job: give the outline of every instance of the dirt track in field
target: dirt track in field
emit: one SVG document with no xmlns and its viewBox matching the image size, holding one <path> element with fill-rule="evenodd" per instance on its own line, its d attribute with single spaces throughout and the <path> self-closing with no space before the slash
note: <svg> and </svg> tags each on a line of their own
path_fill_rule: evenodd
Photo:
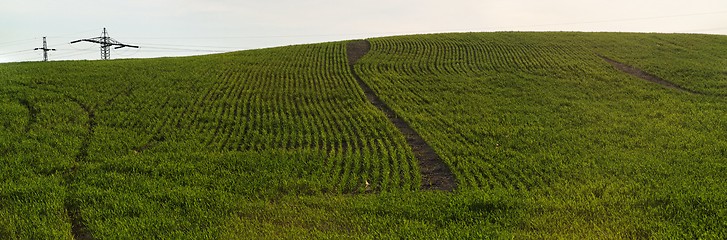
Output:
<svg viewBox="0 0 727 240">
<path fill-rule="evenodd" d="M 451 191 L 457 188 L 457 184 L 456 179 L 449 168 L 427 143 L 422 138 L 418 133 L 414 130 L 378 97 L 374 91 L 359 77 L 355 70 L 354 66 L 358 60 L 369 52 L 371 47 L 369 42 L 365 40 L 353 41 L 347 44 L 347 56 L 351 72 L 362 89 L 363 89 L 367 99 L 375 106 L 380 109 L 405 137 L 407 142 L 411 147 L 418 162 L 422 177 L 422 184 L 421 188 L 424 190 L 434 190 Z"/>
<path fill-rule="evenodd" d="M 690 89 L 688 89 L 680 86 L 648 73 L 644 71 L 639 69 L 622 63 L 601 55 L 597 55 L 607 62 L 613 66 L 617 69 L 621 71 L 642 79 L 646 80 L 650 82 L 656 83 L 668 88 L 675 89 L 677 90 L 694 94 L 704 94 Z"/>
<path fill-rule="evenodd" d="M 64 170 L 62 173 L 66 187 L 69 193 L 64 200 L 64 207 L 71 225 L 71 236 L 77 240 L 90 240 L 94 239 L 89 229 L 85 226 L 85 222 L 82 217 L 79 202 L 76 195 L 77 190 L 74 184 L 76 180 L 79 167 L 84 164 L 87 160 L 89 152 L 89 147 L 97 124 L 94 107 L 86 104 L 78 99 L 63 92 L 56 90 L 43 88 L 33 85 L 25 84 L 20 85 L 36 90 L 49 92 L 64 96 L 67 100 L 76 104 L 86 113 L 88 119 L 86 123 L 87 133 L 83 138 L 80 147 L 70 168 Z M 37 120 L 37 115 L 41 111 L 26 99 L 21 99 L 21 104 L 25 105 L 29 110 L 29 123 L 26 127 L 26 132 L 28 132 L 32 126 Z M 50 171 L 45 174 L 54 175 L 60 172 L 57 171 Z"/>
<path fill-rule="evenodd" d="M 76 98 L 66 95 L 67 98 L 82 108 L 86 113 L 88 118 L 87 123 L 87 133 L 81 144 L 79 151 L 72 166 L 64 176 L 67 187 L 72 194 L 78 191 L 74 186 L 74 182 L 76 182 L 78 168 L 88 161 L 89 149 L 95 130 L 97 124 L 96 119 L 96 115 L 93 107 L 84 103 Z M 70 221 L 71 221 L 71 232 L 74 240 L 88 240 L 95 239 L 85 224 L 81 214 L 80 204 L 76 198 L 77 196 L 70 195 L 72 196 L 67 197 L 64 204 Z"/>
</svg>

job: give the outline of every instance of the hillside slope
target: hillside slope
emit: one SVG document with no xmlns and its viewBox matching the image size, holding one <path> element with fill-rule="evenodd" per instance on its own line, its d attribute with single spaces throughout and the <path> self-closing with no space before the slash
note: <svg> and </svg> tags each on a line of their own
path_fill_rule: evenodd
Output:
<svg viewBox="0 0 727 240">
<path fill-rule="evenodd" d="M 196 57 L 132 60 L 0 64 L 0 238 L 23 239 L 189 238 L 193 239 L 306 238 L 630 238 L 727 238 L 727 80 L 727 37 L 702 35 L 599 33 L 465 33 L 404 36 L 369 39 L 371 48 L 355 64 L 346 58 L 347 42 L 302 45 Z M 423 191 L 430 178 L 410 137 L 393 119 L 400 119 L 412 129 L 450 170 L 457 184 L 455 192 Z M 629 74 L 628 68 L 663 81 L 648 81 Z M 392 112 L 382 111 L 366 94 L 372 94 Z"/>
</svg>

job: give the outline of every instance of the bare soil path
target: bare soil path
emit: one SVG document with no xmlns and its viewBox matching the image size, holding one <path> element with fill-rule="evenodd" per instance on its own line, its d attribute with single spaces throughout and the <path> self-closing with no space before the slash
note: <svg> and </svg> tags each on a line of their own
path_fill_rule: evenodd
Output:
<svg viewBox="0 0 727 240">
<path fill-rule="evenodd" d="M 456 179 L 450 169 L 426 142 L 422 138 L 416 131 L 411 128 L 407 122 L 402 119 L 381 100 L 376 94 L 357 74 L 354 67 L 355 63 L 369 51 L 371 47 L 369 42 L 365 40 L 361 40 L 348 43 L 346 51 L 351 72 L 358 83 L 363 90 L 369 102 L 381 110 L 387 117 L 399 130 L 405 137 L 407 142 L 411 147 L 418 162 L 422 177 L 422 184 L 421 188 L 424 190 L 432 190 L 451 191 L 457 188 L 457 184 Z"/>
<path fill-rule="evenodd" d="M 604 56 L 597 55 L 607 62 L 613 66 L 617 69 L 621 71 L 642 79 L 655 83 L 659 84 L 665 87 L 673 89 L 694 94 L 703 94 L 703 93 L 682 87 L 678 85 L 665 80 L 661 78 L 651 74 L 639 69 L 619 62 Z"/>
</svg>

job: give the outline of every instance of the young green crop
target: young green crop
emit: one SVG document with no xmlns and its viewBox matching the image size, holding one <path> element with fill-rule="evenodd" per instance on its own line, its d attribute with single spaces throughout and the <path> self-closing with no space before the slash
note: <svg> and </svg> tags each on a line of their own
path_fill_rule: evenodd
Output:
<svg viewBox="0 0 727 240">
<path fill-rule="evenodd" d="M 664 222 L 666 226 L 658 230 L 688 237 L 724 236 L 727 205 L 718 203 L 725 199 L 725 185 L 726 175 L 713 171 L 725 167 L 727 145 L 725 103 L 721 87 L 727 80 L 718 74 L 726 68 L 712 63 L 721 61 L 721 54 L 726 50 L 723 37 L 645 34 L 501 33 L 491 34 L 437 34 L 371 39 L 372 51 L 355 66 L 362 78 L 393 109 L 418 131 L 452 169 L 462 189 L 507 189 L 531 193 L 536 201 L 577 201 L 584 194 L 604 200 L 596 207 L 625 202 L 632 211 L 667 211 L 678 208 L 680 213 L 672 216 L 658 214 L 653 221 Z M 666 79 L 704 93 L 693 94 L 663 87 L 619 72 L 598 56 L 613 56 L 635 66 L 641 66 Z M 531 227 L 548 229 L 547 234 L 561 234 L 564 226 L 554 227 L 555 222 L 537 222 Z M 610 216 L 589 216 L 593 219 L 585 223 L 604 227 L 614 222 Z M 707 221 L 691 211 L 707 211 Z M 711 64 L 700 65 L 705 60 Z"/>
<path fill-rule="evenodd" d="M 192 231 L 202 237 L 217 231 L 203 226 L 222 225 L 236 206 L 220 202 L 235 199 L 274 199 L 290 195 L 346 194 L 352 193 L 412 190 L 420 186 L 415 159 L 404 139 L 376 108 L 368 104 L 349 71 L 345 58 L 343 43 L 329 43 L 189 58 L 98 62 L 56 62 L 49 64 L 4 64 L 1 71 L 13 73 L 3 79 L 3 130 L 9 134 L 3 141 L 3 184 L 12 187 L 3 188 L 2 225 L 6 231 L 22 238 L 62 238 L 69 235 L 71 226 L 83 225 L 95 237 L 155 235 L 173 237 L 182 232 Z M 16 188 L 40 188 L 30 183 L 42 178 L 57 189 L 45 190 L 50 196 L 11 197 L 20 192 Z M 41 205 L 24 210 L 22 202 L 48 202 L 56 205 Z M 31 174 L 31 182 L 17 182 Z M 37 211 L 44 211 L 55 217 L 45 217 Z M 80 209 L 80 214 L 70 213 L 71 209 Z M 22 216 L 42 216 L 38 220 Z"/>
<path fill-rule="evenodd" d="M 720 239 L 727 237 L 727 190 L 724 183 L 727 178 L 727 101 L 724 97 L 726 38 L 718 36 L 653 34 L 568 33 L 467 33 L 371 38 L 372 50 L 355 65 L 355 71 L 395 113 L 407 121 L 452 169 L 460 186 L 454 193 L 418 191 L 422 178 L 415 157 L 402 135 L 375 106 L 369 103 L 350 71 L 343 42 L 293 46 L 205 56 L 161 59 L 0 64 L 0 239 L 71 239 L 81 224 L 95 239 L 170 239 L 391 238 L 458 239 L 512 238 L 541 239 L 645 238 Z M 661 86 L 618 71 L 598 55 L 634 66 L 701 94 L 693 94 Z"/>
</svg>

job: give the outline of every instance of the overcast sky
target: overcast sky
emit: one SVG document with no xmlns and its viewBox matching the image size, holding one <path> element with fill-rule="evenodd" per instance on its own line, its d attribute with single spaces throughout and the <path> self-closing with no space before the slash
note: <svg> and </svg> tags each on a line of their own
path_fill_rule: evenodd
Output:
<svg viewBox="0 0 727 240">
<path fill-rule="evenodd" d="M 102 29 L 106 27 L 111 37 L 123 43 L 139 45 L 141 49 L 121 49 L 112 51 L 111 58 L 137 58 L 192 55 L 298 44 L 406 34 L 444 32 L 521 31 L 589 31 L 706 33 L 727 35 L 727 0 L 547 0 L 380 0 L 358 1 L 326 0 L 83 0 L 0 0 L 0 62 L 42 60 L 42 51 L 32 51 L 37 47 L 42 47 L 42 36 L 48 36 L 48 46 L 58 50 L 50 53 L 50 60 L 75 59 L 100 59 L 99 46 L 89 43 L 68 44 L 74 40 L 101 36 Z"/>
</svg>

